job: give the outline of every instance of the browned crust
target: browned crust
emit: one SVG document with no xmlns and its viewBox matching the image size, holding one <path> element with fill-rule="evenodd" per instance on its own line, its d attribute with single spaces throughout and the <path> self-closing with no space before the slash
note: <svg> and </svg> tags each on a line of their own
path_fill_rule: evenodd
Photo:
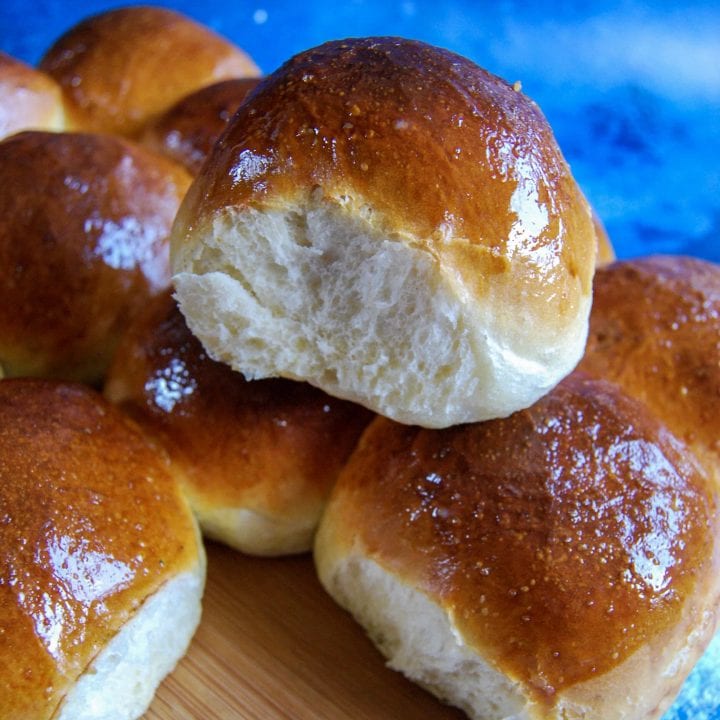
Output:
<svg viewBox="0 0 720 720">
<path fill-rule="evenodd" d="M 13 136 L 0 143 L 0 233 L 0 363 L 8 375 L 46 375 L 95 382 L 103 375 L 121 330 L 136 311 L 169 283 L 167 235 L 190 178 L 180 166 L 143 148 L 111 136 L 65 133 L 25 132 Z"/>
<path fill-rule="evenodd" d="M 150 595 L 170 578 L 197 565 L 199 549 L 192 517 L 173 477 L 167 458 L 142 435 L 121 413 L 88 388 L 39 380 L 3 380 L 0 385 L 0 614 L 2 621 L 0 644 L 0 716 L 48 718 L 86 666 Z"/>
</svg>

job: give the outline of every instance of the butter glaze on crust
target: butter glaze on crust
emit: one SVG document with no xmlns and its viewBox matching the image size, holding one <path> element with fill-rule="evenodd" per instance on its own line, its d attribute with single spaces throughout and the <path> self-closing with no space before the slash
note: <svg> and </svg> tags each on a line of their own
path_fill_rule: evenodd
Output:
<svg viewBox="0 0 720 720">
<path fill-rule="evenodd" d="M 199 341 L 192 336 L 169 291 L 155 300 L 125 334 L 108 374 L 104 395 L 118 404 L 167 449 L 182 472 L 183 487 L 205 533 L 245 552 L 264 556 L 308 551 L 328 493 L 372 414 L 362 407 L 331 397 L 308 384 L 281 379 L 247 382 L 241 374 L 208 358 Z"/>
<path fill-rule="evenodd" d="M 538 107 L 514 88 L 457 55 L 417 42 L 391 38 L 370 38 L 329 43 L 296 56 L 260 84 L 236 115 L 181 207 L 173 232 L 172 259 L 181 309 L 211 354 L 254 377 L 280 375 L 310 381 L 330 393 L 353 399 L 403 422 L 442 425 L 505 414 L 531 403 L 569 372 L 582 354 L 597 244 L 591 214 Z M 463 387 L 463 398 L 438 397 L 430 407 L 417 407 L 442 383 Z M 422 323 L 433 333 L 446 322 L 450 328 L 428 342 Z M 461 382 L 451 382 L 458 362 L 467 362 Z M 387 397 L 415 386 L 420 397 Z M 359 366 L 368 377 L 352 375 Z"/>
<path fill-rule="evenodd" d="M 137 6 L 111 10 L 83 20 L 60 37 L 45 54 L 39 67 L 57 80 L 75 112 L 89 130 L 135 136 L 145 123 L 165 111 L 182 97 L 199 88 L 228 78 L 257 76 L 260 72 L 252 59 L 240 49 L 208 28 L 177 12 L 159 7 Z"/>
<path fill-rule="evenodd" d="M 200 89 L 183 98 L 166 112 L 145 128 L 140 141 L 148 147 L 167 156 L 180 163 L 193 175 L 197 175 L 219 137 L 236 111 L 247 95 L 260 82 L 259 78 L 237 78 L 223 81 Z"/>
<path fill-rule="evenodd" d="M 27 129 L 60 131 L 66 129 L 66 120 L 63 96 L 60 86 L 48 75 L 0 51 L 0 139 Z"/>
<path fill-rule="evenodd" d="M 121 413 L 88 388 L 39 380 L 3 380 L 0 384 L 0 617 L 0 716 L 36 720 L 54 717 L 67 693 L 128 621 L 140 614 L 145 602 L 174 577 L 196 571 L 205 562 L 195 525 L 166 458 Z M 166 632 L 187 635 L 188 628 L 166 628 Z M 121 707 L 126 698 L 116 698 Z"/>
<path fill-rule="evenodd" d="M 717 498 L 692 454 L 640 403 L 627 397 L 615 385 L 576 373 L 531 408 L 506 419 L 436 431 L 401 426 L 382 418 L 373 422 L 337 483 L 317 537 L 316 560 L 324 586 L 361 620 L 394 666 L 476 718 L 655 718 L 661 715 L 713 633 L 718 595 Z M 465 662 L 447 671 L 449 650 L 424 662 L 442 645 L 438 624 L 425 624 L 418 647 L 406 648 L 414 623 L 406 615 L 400 629 L 387 622 L 396 599 L 409 588 L 440 608 L 449 625 L 446 641 Z M 377 593 L 388 581 L 393 589 Z"/>
<path fill-rule="evenodd" d="M 179 165 L 120 138 L 92 134 L 28 132 L 18 134 L 0 143 L 0 365 L 7 375 L 40 375 L 95 382 L 102 377 L 123 327 L 148 298 L 169 286 L 168 237 L 173 217 L 191 179 Z"/>
</svg>

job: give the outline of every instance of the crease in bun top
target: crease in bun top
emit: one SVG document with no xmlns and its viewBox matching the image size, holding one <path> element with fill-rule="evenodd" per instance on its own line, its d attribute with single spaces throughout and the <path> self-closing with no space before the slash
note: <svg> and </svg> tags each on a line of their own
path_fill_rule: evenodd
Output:
<svg viewBox="0 0 720 720">
<path fill-rule="evenodd" d="M 402 422 L 436 427 L 506 415 L 533 402 L 572 370 L 584 350 L 597 243 L 591 213 L 538 107 L 514 87 L 456 54 L 419 42 L 395 38 L 366 38 L 332 42 L 299 54 L 262 81 L 235 116 L 182 204 L 172 234 L 171 259 L 180 308 L 210 354 L 253 378 L 279 376 L 303 380 Z"/>
<path fill-rule="evenodd" d="M 38 66 L 57 80 L 66 95 L 68 106 L 81 126 L 89 130 L 136 136 L 145 124 L 165 111 L 182 97 L 200 88 L 225 79 L 260 75 L 258 67 L 245 52 L 207 27 L 176 11 L 159 7 L 142 5 L 117 8 L 86 18 L 71 28 L 50 47 Z"/>
</svg>

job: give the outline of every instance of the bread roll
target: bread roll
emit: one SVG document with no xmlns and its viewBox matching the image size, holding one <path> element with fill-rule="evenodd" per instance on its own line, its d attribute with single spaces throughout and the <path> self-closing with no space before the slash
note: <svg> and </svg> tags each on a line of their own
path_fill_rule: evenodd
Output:
<svg viewBox="0 0 720 720">
<path fill-rule="evenodd" d="M 71 28 L 53 44 L 40 62 L 40 68 L 55 78 L 62 87 L 72 108 L 90 130 L 136 136 L 145 123 L 165 111 L 182 97 L 199 88 L 227 78 L 256 76 L 260 73 L 252 59 L 240 49 L 208 28 L 177 12 L 164 8 L 148 6 L 131 6 L 106 11 L 86 19 Z"/>
<path fill-rule="evenodd" d="M 477 719 L 638 720 L 661 717 L 716 630 L 720 591 L 718 495 L 720 488 L 717 400 L 720 384 L 720 267 L 707 262 L 674 256 L 613 263 L 597 272 L 587 354 L 573 374 L 531 408 L 504 419 L 432 432 L 377 419 L 370 425 L 336 484 L 317 535 L 315 554 L 320 579 L 329 592 L 356 616 L 394 667 Z"/>
<path fill-rule="evenodd" d="M 277 555 L 309 551 L 326 497 L 371 415 L 365 408 L 331 397 L 307 384 L 280 379 L 247 382 L 241 374 L 208 358 L 198 340 L 191 335 L 172 297 L 167 293 L 154 300 L 127 332 L 108 374 L 105 392 L 166 447 L 182 472 L 183 487 L 206 534 L 244 552 L 260 555 Z"/>
<path fill-rule="evenodd" d="M 65 108 L 61 88 L 50 76 L 0 51 L 0 140 L 19 131 L 28 129 L 57 131 L 66 129 Z"/>
<path fill-rule="evenodd" d="M 152 296 L 169 286 L 168 237 L 171 222 L 190 179 L 181 167 L 143 148 L 110 136 L 68 133 L 24 132 L 0 141 L 0 365 L 7 375 L 40 375 L 98 383 L 106 369 L 120 333 L 132 315 Z"/>
<path fill-rule="evenodd" d="M 589 209 L 536 105 L 509 85 L 460 56 L 422 43 L 392 38 L 368 38 L 329 43 L 296 56 L 263 81 L 238 111 L 183 204 L 173 231 L 171 250 L 177 297 L 191 329 L 212 356 L 255 378 L 280 376 L 307 382 L 403 422 L 437 427 L 504 415 L 532 403 L 572 370 L 584 347 L 597 242 Z"/>
<path fill-rule="evenodd" d="M 717 408 L 720 395 L 720 266 L 700 259 L 674 256 L 655 256 L 619 262 L 600 271 L 596 278 L 593 309 L 587 352 L 581 364 L 582 369 L 589 374 L 615 381 L 627 393 L 640 400 L 680 438 L 691 447 L 720 486 L 720 415 Z"/>
<path fill-rule="evenodd" d="M 28 720 L 126 720 L 139 717 L 148 706 L 157 685 L 182 656 L 199 621 L 205 566 L 204 554 L 192 515 L 177 485 L 166 456 L 120 413 L 89 388 L 43 380 L 20 379 L 0 381 L 0 676 L 0 717 Z"/>
<path fill-rule="evenodd" d="M 221 133 L 225 130 L 229 121 L 247 95 L 259 82 L 259 78 L 239 78 L 224 81 L 202 88 L 181 99 L 166 112 L 145 128 L 141 138 L 142 143 L 180 163 L 193 175 L 197 175 Z"/>
<path fill-rule="evenodd" d="M 425 430 L 380 419 L 373 421 L 337 482 L 318 532 L 315 555 L 320 579 L 328 591 L 362 623 L 391 665 L 476 720 L 636 720 L 661 717 L 715 630 L 720 589 L 717 496 L 692 454 L 646 408 L 614 385 L 575 373 L 532 407 L 504 419 L 441 430 Z"/>
</svg>

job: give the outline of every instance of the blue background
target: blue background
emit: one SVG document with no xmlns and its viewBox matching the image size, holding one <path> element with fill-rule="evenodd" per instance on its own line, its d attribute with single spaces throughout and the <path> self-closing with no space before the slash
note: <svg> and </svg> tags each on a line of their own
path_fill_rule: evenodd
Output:
<svg viewBox="0 0 720 720">
<path fill-rule="evenodd" d="M 329 39 L 363 35 L 399 35 L 424 40 L 459 52 L 512 82 L 521 80 L 524 92 L 537 101 L 547 116 L 578 181 L 604 221 L 620 258 L 660 252 L 690 254 L 720 262 L 720 3 L 716 1 L 614 2 L 562 0 L 546 5 L 525 0 L 488 3 L 468 0 L 352 0 L 340 3 L 315 0 L 260 0 L 233 2 L 214 0 L 177 0 L 171 3 L 154 3 L 175 8 L 214 28 L 244 48 L 267 74 L 296 52 Z M 34 64 L 58 35 L 86 15 L 123 4 L 100 1 L 0 0 L 0 49 Z M 720 636 L 692 674 L 667 720 L 720 720 Z"/>
</svg>

